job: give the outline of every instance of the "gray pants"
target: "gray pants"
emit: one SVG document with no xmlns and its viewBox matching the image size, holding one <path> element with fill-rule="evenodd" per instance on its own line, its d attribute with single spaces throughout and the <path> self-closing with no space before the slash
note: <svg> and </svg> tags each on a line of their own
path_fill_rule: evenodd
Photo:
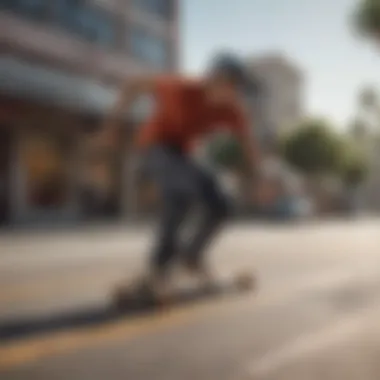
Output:
<svg viewBox="0 0 380 380">
<path fill-rule="evenodd" d="M 164 272 L 179 254 L 185 263 L 195 269 L 203 264 L 203 252 L 229 213 L 229 205 L 226 198 L 213 175 L 191 158 L 176 148 L 165 146 L 156 146 L 149 151 L 147 155 L 146 167 L 148 173 L 155 182 L 161 199 L 161 219 L 156 243 L 152 253 L 152 262 L 153 270 Z M 197 202 L 200 206 L 201 216 L 194 235 L 183 245 L 180 241 L 180 230 L 190 208 Z"/>
</svg>

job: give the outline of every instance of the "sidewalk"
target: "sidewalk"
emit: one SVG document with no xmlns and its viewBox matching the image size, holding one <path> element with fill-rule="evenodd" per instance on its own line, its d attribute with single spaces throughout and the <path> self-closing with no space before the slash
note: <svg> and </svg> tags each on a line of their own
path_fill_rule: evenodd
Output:
<svg viewBox="0 0 380 380">
<path fill-rule="evenodd" d="M 20 270 L 28 270 L 32 268 L 47 268 L 56 267 L 61 265 L 66 266 L 86 265 L 95 261 L 109 258 L 135 261 L 136 255 L 141 256 L 148 251 L 152 230 L 146 227 L 134 227 L 122 225 L 117 226 L 94 226 L 83 229 L 48 232 L 40 231 L 6 234 L 0 237 L 0 269 L 5 270 L 9 273 L 15 269 Z"/>
<path fill-rule="evenodd" d="M 55 251 L 69 250 L 74 248 L 88 250 L 93 249 L 98 250 L 101 246 L 111 250 L 117 247 L 134 246 L 142 241 L 149 241 L 156 227 L 154 222 L 140 222 L 125 221 L 117 223 L 104 222 L 62 227 L 55 226 L 48 228 L 0 229 L 0 257 L 21 253 Z M 355 219 L 351 220 L 334 218 L 332 219 L 307 221 L 274 223 L 257 220 L 239 221 L 233 221 L 227 229 L 234 231 L 249 229 L 253 233 L 270 233 L 274 231 L 287 231 L 295 229 L 299 231 L 313 229 L 317 230 L 323 225 L 337 225 L 338 228 L 365 224 L 372 228 L 378 228 L 380 219 L 374 218 Z"/>
<path fill-rule="evenodd" d="M 129 234 L 139 233 L 153 228 L 153 223 L 145 221 L 118 221 L 114 222 L 102 221 L 97 222 L 90 222 L 81 224 L 42 226 L 35 226 L 21 227 L 17 226 L 0 228 L 0 247 L 4 244 L 11 244 L 22 241 L 36 242 L 41 240 L 72 239 L 100 234 L 109 234 L 111 235 L 115 233 L 120 234 L 124 233 Z"/>
</svg>

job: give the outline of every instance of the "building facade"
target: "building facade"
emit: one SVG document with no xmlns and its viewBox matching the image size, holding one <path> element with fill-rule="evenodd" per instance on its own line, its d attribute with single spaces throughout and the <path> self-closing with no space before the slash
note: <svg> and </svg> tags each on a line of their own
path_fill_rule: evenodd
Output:
<svg viewBox="0 0 380 380">
<path fill-rule="evenodd" d="M 256 123 L 262 136 L 263 140 L 267 139 L 272 140 L 296 125 L 301 120 L 304 115 L 304 77 L 301 70 L 287 58 L 279 54 L 270 54 L 256 57 L 254 57 L 248 60 L 248 67 L 257 78 L 262 86 L 262 90 L 256 100 L 255 113 L 256 111 Z"/>
<path fill-rule="evenodd" d="M 176 70 L 178 63 L 178 1 L 174 0 L 0 0 L 0 214 L 0 224 L 10 224 L 68 222 L 97 217 L 125 217 L 133 212 L 132 207 L 139 203 L 137 186 L 132 175 L 128 175 L 131 165 L 128 149 L 135 123 L 132 117 L 126 117 L 123 138 L 114 153 L 105 155 L 88 150 L 97 129 L 115 98 L 120 80 L 139 74 Z"/>
</svg>

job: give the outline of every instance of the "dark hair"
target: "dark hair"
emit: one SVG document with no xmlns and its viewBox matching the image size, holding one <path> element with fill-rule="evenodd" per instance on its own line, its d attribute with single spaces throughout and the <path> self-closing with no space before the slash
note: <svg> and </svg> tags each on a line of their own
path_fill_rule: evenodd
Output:
<svg viewBox="0 0 380 380">
<path fill-rule="evenodd" d="M 251 92 L 255 90 L 255 86 L 246 66 L 240 59 L 235 56 L 231 54 L 226 53 L 222 53 L 215 56 L 210 65 L 208 73 L 212 76 L 219 76 L 224 77 L 232 82 L 244 92 Z"/>
</svg>

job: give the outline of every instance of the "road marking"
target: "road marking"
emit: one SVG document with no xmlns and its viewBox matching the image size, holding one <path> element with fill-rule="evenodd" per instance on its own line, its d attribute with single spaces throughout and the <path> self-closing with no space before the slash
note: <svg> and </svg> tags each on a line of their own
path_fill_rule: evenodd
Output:
<svg viewBox="0 0 380 380">
<path fill-rule="evenodd" d="M 325 349 L 329 348 L 337 344 L 343 344 L 348 343 L 352 337 L 368 328 L 368 322 L 378 321 L 380 312 L 380 308 L 377 304 L 376 308 L 367 308 L 353 314 L 343 319 L 338 318 L 326 328 L 320 329 L 311 333 L 305 334 L 299 337 L 292 342 L 288 342 L 280 348 L 268 353 L 264 356 L 250 364 L 245 366 L 246 372 L 249 377 L 256 380 L 264 379 L 280 370 L 286 365 L 293 364 L 300 362 L 304 359 L 309 358 Z M 246 376 L 241 377 L 246 379 Z"/>
<path fill-rule="evenodd" d="M 153 316 L 142 317 L 131 320 L 126 320 L 116 323 L 108 324 L 104 326 L 92 328 L 86 328 L 79 331 L 69 331 L 40 338 L 32 338 L 18 344 L 18 342 L 0 346 L 0 370 L 8 369 L 22 364 L 26 364 L 47 357 L 65 354 L 83 349 L 112 343 L 120 341 L 126 342 L 132 339 L 179 326 L 191 321 L 195 321 L 197 317 L 204 315 L 206 313 L 218 312 L 223 307 L 222 303 L 214 304 L 204 304 L 187 306 Z"/>
<path fill-rule="evenodd" d="M 92 327 L 79 330 L 70 330 L 59 333 L 55 333 L 41 337 L 30 338 L 23 341 L 10 343 L 0 346 L 0 370 L 9 369 L 54 356 L 67 354 L 88 348 L 121 342 L 126 342 L 136 338 L 185 325 L 195 321 L 202 317 L 210 317 L 215 314 L 224 316 L 228 313 L 241 313 L 243 308 L 247 308 L 248 300 L 252 301 L 253 297 L 247 298 L 243 297 L 244 303 L 240 297 L 232 307 L 226 308 L 226 304 L 232 306 L 230 298 L 222 300 L 216 300 L 211 303 L 206 301 L 199 303 L 176 308 L 164 314 L 124 320 L 117 323 L 110 323 L 104 326 Z M 258 296 L 255 302 L 256 308 L 260 308 L 278 304 L 298 296 L 302 293 L 325 288 L 329 289 L 341 286 L 352 281 L 352 274 L 333 271 L 329 273 L 324 273 L 312 278 L 306 278 L 280 291 L 272 291 Z"/>
</svg>

